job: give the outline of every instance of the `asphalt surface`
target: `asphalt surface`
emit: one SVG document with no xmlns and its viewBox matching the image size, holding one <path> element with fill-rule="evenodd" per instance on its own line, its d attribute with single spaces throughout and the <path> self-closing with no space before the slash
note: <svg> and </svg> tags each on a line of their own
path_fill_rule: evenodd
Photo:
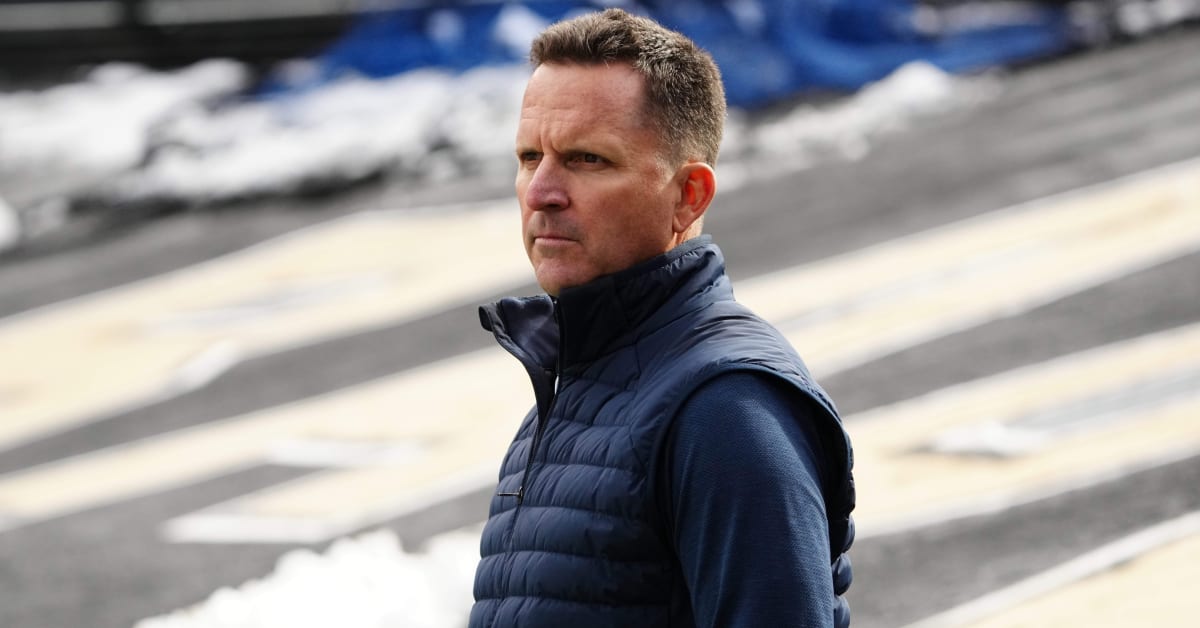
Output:
<svg viewBox="0 0 1200 628">
<path fill-rule="evenodd" d="M 995 100 L 885 139 L 866 157 L 779 176 L 721 195 L 706 225 L 725 252 L 734 281 L 856 250 L 988 212 L 1200 156 L 1200 35 L 1194 28 L 1022 69 L 1003 79 L 1004 89 Z M 211 591 L 267 574 L 277 559 L 297 544 L 194 544 L 166 542 L 158 532 L 163 521 L 312 472 L 308 468 L 261 465 L 206 480 L 0 532 L 0 626 L 7 628 L 116 628 L 203 600 Z M 1020 580 L 1139 529 L 1200 508 L 1200 458 L 1193 457 L 1122 476 L 1090 487 L 1002 510 L 862 540 L 854 546 L 855 580 L 850 596 L 856 626 L 901 626 Z M 1091 348 L 1200 321 L 1200 254 L 1194 251 L 1021 311 L 905 348 L 825 378 L 822 382 L 848 415 Z M 199 390 L 0 451 L 0 476 L 41 464 L 310 397 L 490 346 L 470 302 L 409 321 L 248 359 Z M 110 233 L 49 253 L 10 258 L 0 265 L 0 315 L 12 315 L 197 263 L 299 227 L 360 210 L 459 201 L 491 196 L 498 190 L 465 186 L 418 192 L 377 187 L 318 202 L 273 201 L 220 212 L 174 215 Z M 386 523 L 412 548 L 434 535 L 482 520 L 488 490 L 451 499 Z M 480 303 L 500 294 L 479 294 Z"/>
</svg>

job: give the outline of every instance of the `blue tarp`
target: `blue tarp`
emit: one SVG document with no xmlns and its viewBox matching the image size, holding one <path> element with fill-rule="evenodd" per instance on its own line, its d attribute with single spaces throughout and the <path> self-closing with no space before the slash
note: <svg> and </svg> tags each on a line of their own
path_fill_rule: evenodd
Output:
<svg viewBox="0 0 1200 628">
<path fill-rule="evenodd" d="M 976 25 L 953 32 L 917 28 L 918 5 L 912 0 L 665 0 L 623 4 L 629 11 L 646 15 L 688 35 L 713 54 L 724 75 L 728 100 L 731 105 L 754 108 L 807 90 L 852 90 L 881 78 L 907 62 L 925 60 L 949 72 L 963 72 L 1057 54 L 1072 46 L 1069 24 L 1061 6 L 1029 4 L 1027 10 L 1000 23 Z M 436 2 L 363 14 L 340 40 L 318 57 L 318 80 L 328 80 L 350 72 L 381 78 L 426 66 L 461 71 L 482 65 L 523 62 L 529 37 L 547 24 L 578 13 L 620 3 L 579 0 L 531 0 L 520 2 Z"/>
</svg>

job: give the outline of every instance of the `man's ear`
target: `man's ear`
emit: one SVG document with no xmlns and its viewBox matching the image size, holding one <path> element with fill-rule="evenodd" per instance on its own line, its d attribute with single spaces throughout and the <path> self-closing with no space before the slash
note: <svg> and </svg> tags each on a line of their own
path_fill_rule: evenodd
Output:
<svg viewBox="0 0 1200 628">
<path fill-rule="evenodd" d="M 682 167 L 677 175 L 682 181 L 680 192 L 673 218 L 673 231 L 678 234 L 683 234 L 689 231 L 703 216 L 715 195 L 716 189 L 716 180 L 713 168 L 706 163 L 698 162 L 689 162 Z"/>
</svg>

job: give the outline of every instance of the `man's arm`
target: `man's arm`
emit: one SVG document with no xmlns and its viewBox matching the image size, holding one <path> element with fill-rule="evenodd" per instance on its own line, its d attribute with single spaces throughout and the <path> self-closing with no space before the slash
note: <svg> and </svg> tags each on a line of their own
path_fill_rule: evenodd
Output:
<svg viewBox="0 0 1200 628">
<path fill-rule="evenodd" d="M 812 401 L 765 375 L 739 372 L 723 375 L 705 384 L 682 406 L 667 441 L 665 476 L 668 518 L 698 626 L 730 628 L 773 626 L 807 627 L 833 626 L 835 601 L 831 574 L 828 525 L 821 486 L 825 462 L 818 415 Z"/>
</svg>

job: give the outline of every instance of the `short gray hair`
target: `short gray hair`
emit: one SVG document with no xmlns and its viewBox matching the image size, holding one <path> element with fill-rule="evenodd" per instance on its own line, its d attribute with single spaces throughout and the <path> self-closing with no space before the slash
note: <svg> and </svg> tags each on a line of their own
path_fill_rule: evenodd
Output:
<svg viewBox="0 0 1200 628">
<path fill-rule="evenodd" d="M 620 9 L 610 9 L 554 24 L 538 36 L 531 45 L 530 60 L 535 67 L 548 63 L 606 64 L 613 62 L 627 62 L 644 78 L 646 90 L 646 113 L 659 132 L 671 161 L 677 165 L 693 159 L 716 165 L 726 114 L 726 102 L 719 69 L 709 54 L 684 35 L 668 29 L 649 19 L 635 16 Z"/>
</svg>

